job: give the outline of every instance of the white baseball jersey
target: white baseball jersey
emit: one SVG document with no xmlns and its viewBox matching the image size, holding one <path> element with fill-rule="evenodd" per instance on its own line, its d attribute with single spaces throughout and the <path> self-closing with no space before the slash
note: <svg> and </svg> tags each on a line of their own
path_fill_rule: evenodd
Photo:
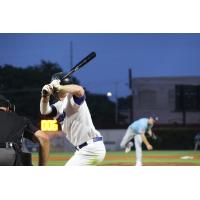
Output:
<svg viewBox="0 0 200 200">
<path fill-rule="evenodd" d="M 63 101 L 59 101 L 52 105 L 52 109 L 55 110 L 56 107 L 56 117 L 55 117 L 61 125 L 62 127 L 62 131 L 66 134 L 66 138 L 75 146 L 77 146 L 85 142 L 89 141 L 89 140 L 98 136 L 101 136 L 100 132 L 96 130 L 93 124 L 89 110 L 86 102 L 83 97 L 79 98 L 75 97 L 71 94 L 67 94 L 67 95 Z"/>
</svg>

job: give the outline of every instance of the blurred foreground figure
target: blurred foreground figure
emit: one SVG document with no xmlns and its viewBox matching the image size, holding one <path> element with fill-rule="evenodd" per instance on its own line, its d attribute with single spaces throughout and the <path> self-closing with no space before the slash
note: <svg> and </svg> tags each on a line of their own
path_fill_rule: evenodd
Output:
<svg viewBox="0 0 200 200">
<path fill-rule="evenodd" d="M 0 95 L 0 122 L 1 126 L 0 135 L 0 166 L 27 166 L 32 165 L 31 154 L 30 155 L 22 151 L 22 146 L 23 138 L 26 138 L 30 140 L 39 144 L 39 161 L 38 165 L 46 165 L 47 163 L 49 152 L 49 140 L 45 133 L 39 130 L 32 124 L 30 120 L 24 117 L 20 116 L 14 112 L 14 107 L 9 100 L 4 97 L 5 96 Z"/>
</svg>

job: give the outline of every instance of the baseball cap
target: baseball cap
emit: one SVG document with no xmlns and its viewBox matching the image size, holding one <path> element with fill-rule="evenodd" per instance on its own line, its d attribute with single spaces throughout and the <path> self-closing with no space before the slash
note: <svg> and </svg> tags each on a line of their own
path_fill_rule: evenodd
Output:
<svg viewBox="0 0 200 200">
<path fill-rule="evenodd" d="M 159 117 L 157 116 L 149 116 L 152 118 L 157 122 L 159 121 Z"/>
</svg>

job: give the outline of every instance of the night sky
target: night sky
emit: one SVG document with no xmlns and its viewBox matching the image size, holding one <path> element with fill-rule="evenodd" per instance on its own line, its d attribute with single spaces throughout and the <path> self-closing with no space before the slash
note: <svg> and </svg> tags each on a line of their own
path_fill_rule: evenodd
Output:
<svg viewBox="0 0 200 200">
<path fill-rule="evenodd" d="M 58 63 L 66 73 L 70 68 L 70 42 L 73 41 L 73 64 L 77 63 L 90 52 L 95 51 L 98 56 L 75 74 L 75 75 L 88 90 L 95 93 L 105 94 L 110 90 L 114 95 L 117 90 L 118 96 L 127 96 L 130 92 L 127 85 L 128 81 L 128 68 L 132 68 L 133 72 L 133 76 L 137 77 L 172 76 L 200 76 L 200 34 L 0 34 L 0 65 L 9 64 L 20 67 L 25 67 L 39 64 L 41 59 Z M 116 91 L 117 84 L 118 86 Z"/>
</svg>

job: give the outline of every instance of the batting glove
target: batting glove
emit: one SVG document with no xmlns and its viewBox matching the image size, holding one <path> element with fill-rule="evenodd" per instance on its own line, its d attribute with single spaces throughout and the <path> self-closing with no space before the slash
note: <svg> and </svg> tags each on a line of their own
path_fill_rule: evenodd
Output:
<svg viewBox="0 0 200 200">
<path fill-rule="evenodd" d="M 47 85 L 45 85 L 42 89 L 41 93 L 42 97 L 46 97 L 51 95 L 53 92 L 53 87 L 49 84 Z"/>
<path fill-rule="evenodd" d="M 60 84 L 60 80 L 53 80 L 50 84 L 50 85 L 54 90 L 59 91 L 61 86 Z"/>
</svg>

